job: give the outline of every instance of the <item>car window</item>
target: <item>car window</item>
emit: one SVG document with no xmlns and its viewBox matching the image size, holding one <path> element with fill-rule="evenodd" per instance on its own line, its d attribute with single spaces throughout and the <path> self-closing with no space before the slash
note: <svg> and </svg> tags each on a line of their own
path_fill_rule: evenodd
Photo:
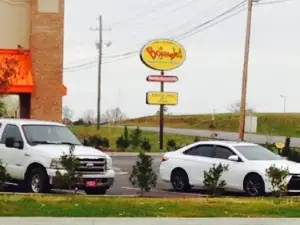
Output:
<svg viewBox="0 0 300 225">
<path fill-rule="evenodd" d="M 194 147 L 193 147 L 190 149 L 185 151 L 184 154 L 189 155 L 199 156 L 206 157 L 213 157 L 215 149 L 213 145 L 199 145 Z"/>
<path fill-rule="evenodd" d="M 222 146 L 216 146 L 216 153 L 215 157 L 221 159 L 228 159 L 229 156 L 234 155 L 235 155 L 233 151 L 226 147 Z"/>
<path fill-rule="evenodd" d="M 22 138 L 19 127 L 15 125 L 13 125 L 9 124 L 5 126 L 1 139 L 1 143 L 5 143 L 6 139 L 6 138 L 11 137 L 9 138 L 14 138 L 16 142 L 17 141 L 22 141 Z"/>
</svg>

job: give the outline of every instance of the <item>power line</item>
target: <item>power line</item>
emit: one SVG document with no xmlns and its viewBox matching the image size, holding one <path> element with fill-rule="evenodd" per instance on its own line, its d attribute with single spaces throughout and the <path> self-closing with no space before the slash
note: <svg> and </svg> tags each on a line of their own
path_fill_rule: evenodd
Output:
<svg viewBox="0 0 300 225">
<path fill-rule="evenodd" d="M 181 34 L 171 38 L 171 39 L 178 40 L 182 40 L 187 38 L 207 29 L 216 25 L 230 18 L 244 10 L 244 9 L 245 8 L 241 9 L 244 5 L 247 0 L 243 0 L 243 1 L 227 10 L 213 18 L 199 25 L 193 27 Z M 103 61 L 103 64 L 110 63 L 122 60 L 135 56 L 138 52 L 139 54 L 139 50 L 135 50 L 137 51 L 133 51 L 122 54 L 111 56 L 110 55 L 110 60 Z M 238 11 L 234 13 L 219 21 L 217 21 L 217 20 L 226 15 L 232 12 L 237 9 L 239 9 Z M 209 26 L 205 28 L 208 24 L 209 25 L 211 26 Z M 94 64 L 90 66 L 92 66 L 97 62 L 94 62 Z M 212 24 L 210 25 L 210 23 L 214 23 Z"/>
<path fill-rule="evenodd" d="M 149 9 L 143 12 L 141 12 L 133 16 L 126 19 L 114 22 L 110 24 L 111 28 L 113 26 L 118 26 L 125 23 L 129 22 L 138 18 L 140 19 L 141 18 L 145 17 L 162 9 L 163 8 L 172 4 L 178 0 L 166 0 L 160 3 L 155 5 Z"/>
</svg>

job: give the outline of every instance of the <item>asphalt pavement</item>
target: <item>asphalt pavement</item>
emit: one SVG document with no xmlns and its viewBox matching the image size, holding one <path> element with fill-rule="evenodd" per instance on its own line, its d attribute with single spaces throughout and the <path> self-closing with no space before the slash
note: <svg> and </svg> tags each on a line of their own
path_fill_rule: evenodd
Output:
<svg viewBox="0 0 300 225">
<path fill-rule="evenodd" d="M 22 217 L 20 218 L 10 217 L 0 217 L 0 224 L 11 225 L 19 224 L 28 225 L 54 225 L 52 224 L 61 225 L 121 225 L 154 225 L 158 224 L 171 225 L 212 225 L 216 224 L 229 225 L 292 225 L 297 225 L 300 223 L 300 219 L 282 218 L 77 218 L 67 217 L 69 218 L 33 217 L 26 218 Z"/>
<path fill-rule="evenodd" d="M 238 133 L 230 132 L 217 131 L 203 130 L 193 129 L 171 128 L 165 127 L 164 129 L 164 133 L 177 134 L 181 135 L 205 137 L 210 138 L 213 132 L 214 133 L 218 134 L 218 139 L 230 140 L 235 141 L 233 140 L 238 140 Z M 281 136 L 262 135 L 256 134 L 245 134 L 245 140 L 251 142 L 257 143 L 260 144 L 264 144 L 267 142 L 275 143 L 278 142 L 284 142 L 286 138 L 287 137 Z M 289 137 L 291 138 L 291 147 L 300 147 L 300 138 L 293 137 Z M 142 130 L 146 131 L 159 132 L 159 128 L 157 127 L 138 127 Z M 136 127 L 134 126 L 128 126 L 128 128 L 133 129 Z"/>
</svg>

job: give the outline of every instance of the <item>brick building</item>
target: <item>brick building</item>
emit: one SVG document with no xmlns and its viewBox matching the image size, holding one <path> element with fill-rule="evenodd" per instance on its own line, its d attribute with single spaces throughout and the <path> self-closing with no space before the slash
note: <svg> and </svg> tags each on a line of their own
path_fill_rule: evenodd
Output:
<svg viewBox="0 0 300 225">
<path fill-rule="evenodd" d="M 62 113 L 62 98 L 66 93 L 66 88 L 63 84 L 63 37 L 64 15 L 64 0 L 2 0 L 0 3 L 0 13 L 1 17 L 0 24 L 1 29 L 0 42 L 0 77 L 1 81 L 0 94 L 18 94 L 20 97 L 20 117 L 55 121 L 61 121 Z"/>
</svg>

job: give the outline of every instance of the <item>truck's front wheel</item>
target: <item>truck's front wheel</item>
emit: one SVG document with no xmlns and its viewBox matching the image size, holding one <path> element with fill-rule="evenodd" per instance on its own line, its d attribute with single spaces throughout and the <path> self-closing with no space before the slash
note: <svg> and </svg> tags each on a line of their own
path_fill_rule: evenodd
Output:
<svg viewBox="0 0 300 225">
<path fill-rule="evenodd" d="M 45 170 L 41 168 L 33 168 L 29 173 L 29 174 L 26 181 L 27 185 L 27 188 L 29 192 L 38 193 L 46 193 L 50 191 L 50 186 L 48 182 L 47 177 L 48 177 Z"/>
<path fill-rule="evenodd" d="M 85 188 L 85 193 L 88 195 L 105 195 L 107 190 L 106 188 Z"/>
</svg>

